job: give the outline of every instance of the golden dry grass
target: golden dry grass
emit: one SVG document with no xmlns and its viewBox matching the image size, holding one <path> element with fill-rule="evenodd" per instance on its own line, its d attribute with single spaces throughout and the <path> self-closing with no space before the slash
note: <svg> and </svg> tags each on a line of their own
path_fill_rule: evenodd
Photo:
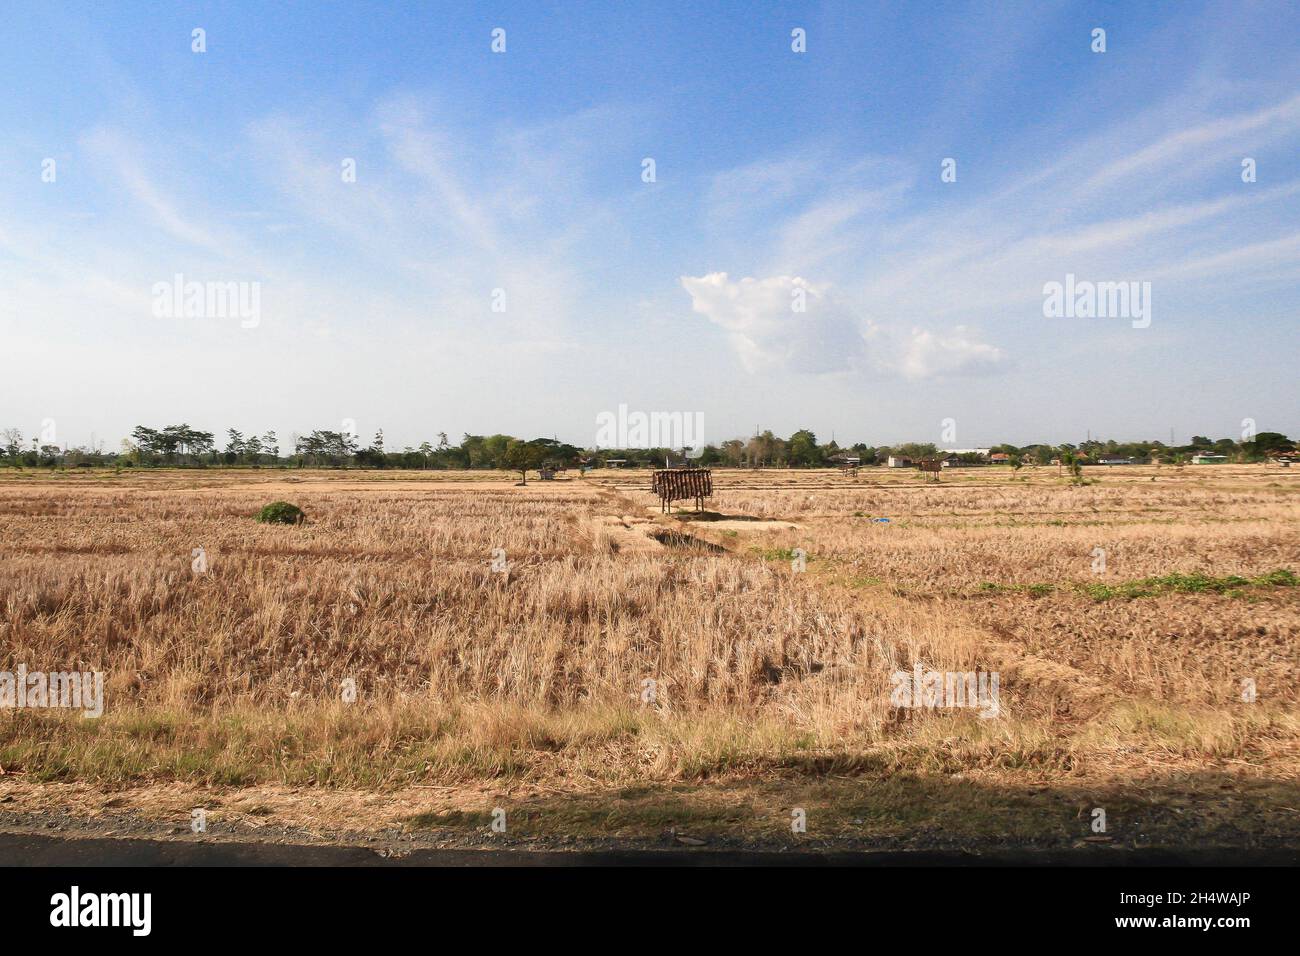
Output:
<svg viewBox="0 0 1300 956">
<path fill-rule="evenodd" d="M 964 472 L 928 482 L 915 473 L 715 472 L 717 521 L 659 517 L 643 473 L 611 473 L 516 488 L 508 476 L 416 473 L 157 472 L 140 475 L 17 475 L 0 479 L 0 669 L 101 670 L 107 674 L 106 714 L 96 721 L 47 711 L 0 714 L 0 787 L 301 786 L 394 793 L 413 785 L 523 787 L 596 794 L 627 786 L 798 785 L 840 779 L 980 780 L 989 793 L 1032 785 L 1133 786 L 1156 775 L 1222 773 L 1293 786 L 1300 773 L 1300 588 L 1263 581 L 1276 570 L 1300 572 L 1300 476 L 1260 466 L 1116 469 L 1075 487 L 1049 469 Z M 938 671 L 998 670 L 1002 716 L 984 721 L 968 710 L 899 711 L 890 705 L 890 673 L 919 663 Z M 259 526 L 250 516 L 276 497 L 301 505 L 310 519 L 305 526 Z M 209 573 L 191 571 L 192 548 L 207 551 Z M 807 552 L 807 573 L 792 572 L 788 552 Z M 1093 573 L 1093 548 L 1106 549 L 1106 573 Z M 345 680 L 356 681 L 356 703 L 338 699 Z M 511 562 L 507 574 L 491 570 L 496 548 Z M 1241 700 L 1244 679 L 1256 682 L 1258 700 Z"/>
</svg>

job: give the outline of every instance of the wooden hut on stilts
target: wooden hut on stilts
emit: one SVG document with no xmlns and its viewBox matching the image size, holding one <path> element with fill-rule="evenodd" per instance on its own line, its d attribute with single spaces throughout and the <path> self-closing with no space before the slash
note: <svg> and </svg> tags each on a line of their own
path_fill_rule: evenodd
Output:
<svg viewBox="0 0 1300 956">
<path fill-rule="evenodd" d="M 672 501 L 694 499 L 697 511 L 702 510 L 704 499 L 713 496 L 710 469 L 697 468 L 655 469 L 652 479 L 652 490 L 660 499 L 662 512 L 671 513 Z"/>
</svg>

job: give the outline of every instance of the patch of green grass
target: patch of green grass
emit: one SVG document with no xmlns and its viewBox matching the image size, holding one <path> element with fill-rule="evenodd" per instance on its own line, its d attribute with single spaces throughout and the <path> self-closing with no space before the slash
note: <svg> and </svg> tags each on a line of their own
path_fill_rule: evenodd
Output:
<svg viewBox="0 0 1300 956">
<path fill-rule="evenodd" d="M 1257 582 L 1274 586 L 1282 586 L 1291 587 L 1300 585 L 1300 577 L 1296 573 L 1286 569 L 1277 569 L 1258 579 Z"/>
<path fill-rule="evenodd" d="M 994 582 L 984 582 L 978 587 L 982 593 L 1007 593 L 1024 592 L 1036 597 L 1044 596 L 1058 589 L 1058 585 L 1040 583 L 1034 584 L 1002 584 Z"/>
<path fill-rule="evenodd" d="M 284 501 L 277 501 L 262 507 L 255 519 L 261 523 L 302 524 L 305 520 L 305 513 L 297 506 Z"/>
<path fill-rule="evenodd" d="M 849 587 L 859 588 L 879 586 L 885 583 L 883 578 L 871 576 L 855 576 L 848 579 L 847 583 Z"/>
<path fill-rule="evenodd" d="M 1057 591 L 1074 589 L 1085 593 L 1096 601 L 1119 599 L 1129 600 L 1171 593 L 1213 593 L 1239 597 L 1246 588 L 1293 587 L 1300 584 L 1300 577 L 1288 569 L 1278 569 L 1252 578 L 1235 575 L 1215 577 L 1198 573 L 1186 574 L 1178 573 L 1112 583 L 1074 584 L 1002 584 L 994 582 L 981 582 L 978 591 L 986 594 L 1023 592 L 1039 597 Z"/>
<path fill-rule="evenodd" d="M 1188 574 L 1177 573 L 1156 577 L 1150 577 L 1117 584 L 1095 584 L 1083 586 L 1083 590 L 1096 600 L 1106 600 L 1116 598 L 1131 599 L 1169 593 L 1212 593 L 1233 595 L 1248 587 L 1295 587 L 1299 582 L 1295 573 L 1286 569 L 1278 569 L 1266 574 L 1252 578 L 1235 575 L 1214 577 L 1198 573 Z"/>
<path fill-rule="evenodd" d="M 784 549 L 786 548 L 772 549 L 752 548 L 751 551 L 766 560 L 784 560 L 789 561 L 795 559 L 796 556 L 793 549 Z M 805 560 L 810 561 L 814 560 L 813 556 L 809 554 L 805 554 Z"/>
</svg>

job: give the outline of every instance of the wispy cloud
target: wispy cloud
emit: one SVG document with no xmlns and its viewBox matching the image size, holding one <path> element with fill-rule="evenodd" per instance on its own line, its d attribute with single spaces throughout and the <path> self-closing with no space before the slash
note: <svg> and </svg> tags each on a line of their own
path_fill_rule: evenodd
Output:
<svg viewBox="0 0 1300 956">
<path fill-rule="evenodd" d="M 1014 359 L 1016 346 L 1007 331 L 1041 321 L 1042 286 L 1070 272 L 1096 280 L 1150 280 L 1162 286 L 1155 295 L 1166 304 L 1199 288 L 1232 286 L 1245 270 L 1253 275 L 1293 275 L 1300 272 L 1300 256 L 1282 210 L 1297 211 L 1300 179 L 1246 183 L 1240 177 L 1240 136 L 1249 132 L 1275 139 L 1292 135 L 1300 114 L 1300 96 L 1272 106 L 1227 114 L 1172 134 L 1153 118 L 1144 137 L 1139 123 L 1126 124 L 1122 137 L 1100 134 L 1083 147 L 1037 153 L 1037 165 L 1008 171 L 1002 182 L 982 171 L 983 189 L 969 187 L 970 169 L 954 183 L 938 183 L 938 161 L 929 184 L 895 161 L 834 156 L 828 149 L 752 163 L 713 178 L 706 224 L 717 231 L 732 222 L 734 233 L 722 237 L 728 263 L 760 278 L 734 280 L 712 270 L 681 279 L 695 310 L 723 330 L 747 370 L 778 367 L 807 372 L 874 366 L 912 379 L 990 371 Z M 795 285 L 809 289 L 809 315 L 791 315 L 789 295 Z M 1150 202 L 1151 176 L 1173 169 L 1180 184 L 1163 183 L 1164 198 Z M 1108 158 L 1100 171 L 1089 173 L 1099 154 Z M 747 200 L 761 222 L 745 217 Z"/>
<path fill-rule="evenodd" d="M 647 16 L 648 44 L 612 12 L 536 26 L 502 58 L 478 44 L 429 61 L 415 31 L 291 13 L 331 54 L 297 58 L 295 30 L 259 34 L 265 50 L 255 59 L 228 30 L 205 58 L 179 42 L 162 70 L 147 13 L 115 14 L 121 30 L 82 30 L 77 51 L 34 83 L 21 56 L 2 104 L 14 128 L 0 152 L 0 314 L 10 347 L 59 347 L 65 383 L 45 389 L 35 365 L 15 371 L 0 389 L 32 406 L 119 385 L 118 369 L 145 356 L 167 372 L 133 380 L 142 414 L 195 402 L 217 417 L 233 402 L 260 403 L 256 386 L 232 394 L 230 371 L 279 385 L 274 404 L 314 416 L 320 403 L 400 409 L 414 438 L 433 408 L 488 428 L 586 427 L 592 407 L 630 399 L 704 409 L 723 431 L 786 415 L 845 426 L 870 420 L 901 433 L 934 417 L 929 404 L 960 404 L 995 433 L 1006 420 L 1037 429 L 1038 397 L 1074 375 L 1071 424 L 1134 423 L 1213 413 L 1232 396 L 1179 386 L 1217 361 L 1265 363 L 1253 417 L 1292 406 L 1281 357 L 1294 352 L 1293 308 L 1300 275 L 1300 179 L 1290 158 L 1300 144 L 1300 104 L 1283 34 L 1295 12 L 1280 2 L 1251 17 L 1229 17 L 1211 3 L 1173 16 L 1108 14 L 1113 52 L 1094 57 L 1073 10 L 1029 1 L 994 14 L 950 14 L 938 30 L 902 10 L 843 11 L 810 29 L 810 53 L 798 58 L 776 39 L 732 42 L 728 67 L 672 41 L 672 17 Z M 1155 306 L 1149 330 L 1044 318 L 1042 288 L 1071 272 L 1082 279 L 1151 281 Z M 261 325 L 154 319 L 149 289 L 173 277 L 261 282 Z M 1090 369 L 1122 366 L 1164 405 L 1077 388 Z M 38 180 L 39 157 L 58 157 L 58 184 Z M 940 160 L 957 158 L 958 182 L 940 182 Z M 1258 183 L 1240 181 L 1243 157 L 1258 159 Z M 641 182 L 642 157 L 658 160 L 658 182 Z M 378 75 L 368 50 L 393 52 Z M 346 158 L 357 161 L 355 183 L 340 176 Z M 198 397 L 194 381 L 224 383 Z"/>
<path fill-rule="evenodd" d="M 231 258 L 241 246 L 238 236 L 231 231 L 212 227 L 221 217 L 210 214 L 204 215 L 183 209 L 183 204 L 167 193 L 157 180 L 158 170 L 152 168 L 143 148 L 122 131 L 100 126 L 92 129 L 81 137 L 80 142 L 90 168 L 97 169 L 106 181 L 118 184 L 147 212 L 154 223 L 175 240 Z M 159 159 L 155 150 L 152 155 L 154 165 Z"/>
</svg>

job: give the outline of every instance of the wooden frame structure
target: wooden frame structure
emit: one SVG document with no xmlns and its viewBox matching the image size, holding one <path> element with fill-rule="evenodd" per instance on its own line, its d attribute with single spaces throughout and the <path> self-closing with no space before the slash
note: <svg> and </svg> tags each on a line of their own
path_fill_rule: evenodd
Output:
<svg viewBox="0 0 1300 956">
<path fill-rule="evenodd" d="M 661 511 L 671 513 L 672 501 L 694 499 L 697 511 L 703 509 L 703 499 L 713 496 L 711 470 L 699 468 L 684 468 L 682 469 L 661 469 L 653 471 L 652 482 L 652 491 L 660 498 Z"/>
</svg>

